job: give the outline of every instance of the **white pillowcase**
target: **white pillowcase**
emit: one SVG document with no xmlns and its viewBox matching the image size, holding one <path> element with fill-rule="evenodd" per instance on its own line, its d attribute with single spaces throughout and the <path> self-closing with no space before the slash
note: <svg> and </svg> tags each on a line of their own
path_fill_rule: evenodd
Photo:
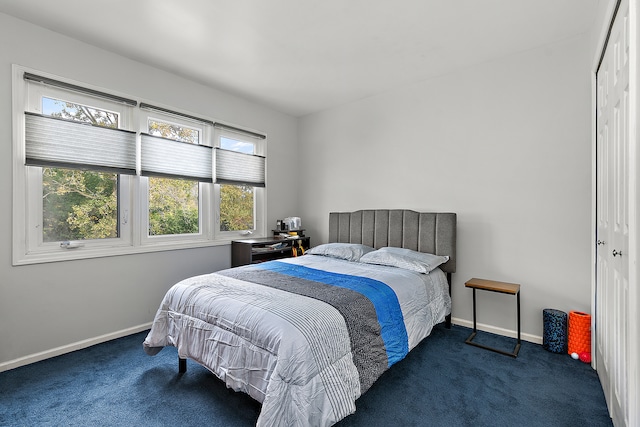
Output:
<svg viewBox="0 0 640 427">
<path fill-rule="evenodd" d="M 376 251 L 370 252 L 360 258 L 360 262 L 364 263 L 397 267 L 421 273 L 428 273 L 440 265 L 448 261 L 450 257 L 418 252 L 409 249 L 390 247 L 383 247 Z"/>
<path fill-rule="evenodd" d="M 321 244 L 310 249 L 305 252 L 307 254 L 324 256 L 352 261 L 356 262 L 360 260 L 362 256 L 375 250 L 374 248 L 361 244 L 339 243 L 330 243 L 326 244 Z"/>
</svg>

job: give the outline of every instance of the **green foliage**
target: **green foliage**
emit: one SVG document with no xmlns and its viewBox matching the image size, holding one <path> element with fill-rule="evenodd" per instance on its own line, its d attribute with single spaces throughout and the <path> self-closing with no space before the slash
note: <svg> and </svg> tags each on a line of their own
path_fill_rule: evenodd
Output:
<svg viewBox="0 0 640 427">
<path fill-rule="evenodd" d="M 220 227 L 221 231 L 229 231 L 250 230 L 254 229 L 254 188 L 249 186 L 227 185 L 221 185 L 220 198 Z"/>
<path fill-rule="evenodd" d="M 199 184 L 195 181 L 150 177 L 149 182 L 149 235 L 185 234 L 190 233 L 198 233 L 199 229 L 198 188 Z"/>
<path fill-rule="evenodd" d="M 43 168 L 43 237 L 45 242 L 53 241 L 87 239 L 96 239 L 112 237 L 117 237 L 118 233 L 117 222 L 117 175 L 90 171 L 71 170 L 56 168 Z"/>
</svg>

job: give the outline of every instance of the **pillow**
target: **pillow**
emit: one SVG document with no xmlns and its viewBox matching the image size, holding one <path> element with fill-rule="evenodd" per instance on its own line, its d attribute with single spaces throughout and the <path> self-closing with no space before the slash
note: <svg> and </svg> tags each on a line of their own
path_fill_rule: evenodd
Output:
<svg viewBox="0 0 640 427">
<path fill-rule="evenodd" d="M 341 259 L 358 262 L 364 254 L 375 251 L 375 249 L 365 245 L 360 244 L 340 243 L 329 243 L 316 246 L 306 251 L 306 254 L 318 255 Z"/>
<path fill-rule="evenodd" d="M 408 249 L 391 247 L 383 247 L 376 251 L 368 253 L 361 258 L 360 262 L 364 263 L 391 266 L 405 269 L 421 273 L 428 273 L 440 265 L 448 261 L 449 257 L 419 252 Z"/>
</svg>

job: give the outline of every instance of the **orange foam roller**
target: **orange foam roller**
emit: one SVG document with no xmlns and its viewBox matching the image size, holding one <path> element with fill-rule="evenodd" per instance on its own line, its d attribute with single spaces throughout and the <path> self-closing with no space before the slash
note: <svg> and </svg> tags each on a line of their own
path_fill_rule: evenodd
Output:
<svg viewBox="0 0 640 427">
<path fill-rule="evenodd" d="M 586 313 L 577 311 L 570 311 L 568 322 L 568 354 L 576 353 L 579 354 L 584 352 L 591 353 L 591 315 Z"/>
</svg>

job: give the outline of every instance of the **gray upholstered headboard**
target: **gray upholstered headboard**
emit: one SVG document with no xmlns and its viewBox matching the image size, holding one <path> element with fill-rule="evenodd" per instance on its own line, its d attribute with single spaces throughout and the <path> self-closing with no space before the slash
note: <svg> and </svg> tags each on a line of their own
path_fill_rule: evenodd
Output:
<svg viewBox="0 0 640 427">
<path fill-rule="evenodd" d="M 448 262 L 439 267 L 446 273 L 454 273 L 456 269 L 456 228 L 457 218 L 455 213 L 425 213 L 408 210 L 361 210 L 353 212 L 330 212 L 329 217 L 329 242 L 360 243 L 373 247 L 377 249 L 386 246 L 400 247 L 438 255 L 446 255 L 450 257 Z"/>
</svg>

